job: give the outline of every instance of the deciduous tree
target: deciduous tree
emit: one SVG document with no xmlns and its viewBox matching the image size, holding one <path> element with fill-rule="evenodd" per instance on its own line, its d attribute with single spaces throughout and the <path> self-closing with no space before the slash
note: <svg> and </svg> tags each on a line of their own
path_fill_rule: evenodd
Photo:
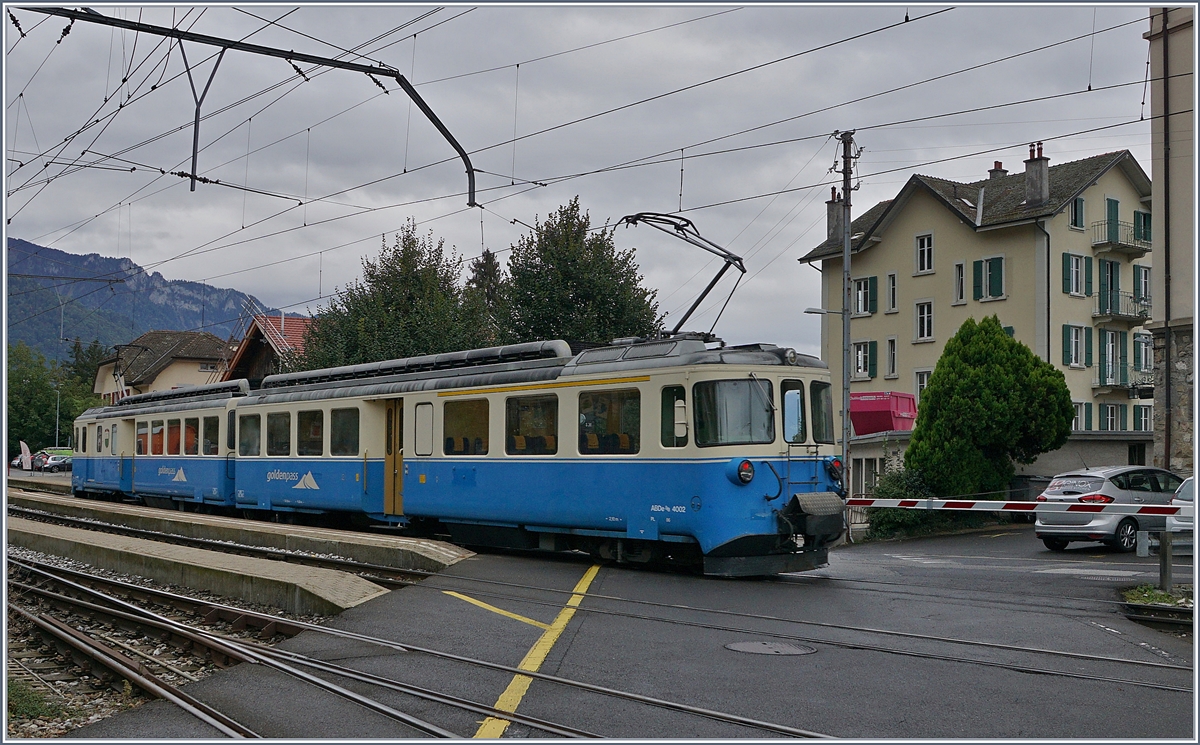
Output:
<svg viewBox="0 0 1200 745">
<path fill-rule="evenodd" d="M 559 338 L 569 340 L 606 342 L 618 337 L 649 335 L 660 327 L 661 321 L 655 299 L 656 291 L 643 286 L 633 250 L 620 251 L 615 247 L 612 229 L 592 230 L 588 213 L 581 211 L 577 196 L 539 223 L 513 247 L 508 264 L 508 325 L 514 340 L 529 341 Z"/>
</svg>

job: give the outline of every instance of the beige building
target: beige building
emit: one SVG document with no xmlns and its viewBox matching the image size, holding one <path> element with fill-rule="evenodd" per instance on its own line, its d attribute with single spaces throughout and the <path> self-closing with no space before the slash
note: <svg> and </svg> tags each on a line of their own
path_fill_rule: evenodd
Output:
<svg viewBox="0 0 1200 745">
<path fill-rule="evenodd" d="M 1163 226 L 1153 234 L 1153 247 L 1157 271 L 1152 275 L 1153 321 L 1146 327 L 1153 333 L 1155 362 L 1154 464 L 1190 476 L 1194 461 L 1194 392 L 1193 321 L 1195 300 L 1194 265 L 1196 249 L 1194 229 L 1195 214 L 1194 105 L 1194 56 L 1193 7 L 1150 9 L 1150 31 L 1144 35 L 1150 42 L 1153 189 L 1156 196 L 1153 212 L 1154 225 Z M 1164 18 L 1167 32 L 1163 34 Z"/>
<path fill-rule="evenodd" d="M 1145 463 L 1152 438 L 1153 358 L 1150 335 L 1143 332 L 1152 310 L 1151 246 L 1154 234 L 1150 179 L 1127 150 L 1051 166 L 1040 144 L 1032 145 L 1023 173 L 1009 174 L 998 161 L 981 181 L 962 183 L 914 174 L 894 199 L 877 204 L 852 222 L 851 392 L 893 391 L 916 394 L 917 404 L 945 344 L 966 319 L 996 315 L 1009 334 L 1063 371 L 1077 412 L 1068 445 L 1028 466 L 1018 465 L 1018 475 L 1047 476 L 1082 465 Z M 799 260 L 819 264 L 822 274 L 822 308 L 840 309 L 842 276 L 841 202 L 835 194 L 829 204 L 829 238 Z M 908 433 L 857 434 L 851 442 L 852 491 L 867 491 L 885 451 L 906 448 Z M 836 314 L 822 316 L 822 352 L 834 381 L 842 380 L 841 318 Z"/>
<path fill-rule="evenodd" d="M 180 331 L 149 331 L 126 345 L 117 345 L 117 355 L 100 363 L 93 391 L 108 403 L 114 403 L 125 396 L 209 383 L 214 374 L 226 343 L 211 333 Z"/>
</svg>

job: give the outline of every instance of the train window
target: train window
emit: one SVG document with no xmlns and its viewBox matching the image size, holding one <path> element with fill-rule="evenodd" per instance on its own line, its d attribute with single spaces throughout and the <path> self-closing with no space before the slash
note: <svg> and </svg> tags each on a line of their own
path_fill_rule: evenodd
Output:
<svg viewBox="0 0 1200 745">
<path fill-rule="evenodd" d="M 693 390 L 696 445 L 703 447 L 725 445 L 765 444 L 774 442 L 774 415 L 773 388 L 768 382 L 751 378 L 735 380 L 708 381 L 695 384 Z"/>
<path fill-rule="evenodd" d="M 831 384 L 825 382 L 813 381 L 810 385 L 812 432 L 814 442 L 828 444 L 835 443 L 833 416 L 833 408 Z"/>
<path fill-rule="evenodd" d="M 297 455 L 319 456 L 323 455 L 323 411 L 319 410 L 312 411 L 299 411 L 297 417 Z"/>
<path fill-rule="evenodd" d="M 148 422 L 144 421 L 139 421 L 136 425 L 136 455 L 146 455 L 149 451 L 149 437 Z"/>
<path fill-rule="evenodd" d="M 236 430 L 235 426 L 236 422 L 236 413 L 232 410 L 228 412 L 227 419 L 227 449 L 231 451 L 236 448 Z"/>
<path fill-rule="evenodd" d="M 104 448 L 107 449 L 110 447 L 110 433 L 109 428 L 105 427 L 104 430 Z"/>
<path fill-rule="evenodd" d="M 579 453 L 584 454 L 633 454 L 640 451 L 640 392 L 636 389 L 629 390 L 595 391 L 581 393 L 579 399 Z"/>
<path fill-rule="evenodd" d="M 238 455 L 243 456 L 256 456 L 260 454 L 261 425 L 261 416 L 256 415 L 243 415 L 239 417 Z"/>
<path fill-rule="evenodd" d="M 152 420 L 150 424 L 150 443 L 151 447 L 150 452 L 154 455 L 162 455 L 164 451 L 164 424 L 162 420 Z"/>
<path fill-rule="evenodd" d="M 199 452 L 199 418 L 188 418 L 184 420 L 183 441 L 184 455 L 197 455 Z"/>
<path fill-rule="evenodd" d="M 510 455 L 541 455 L 557 453 L 558 397 L 552 394 L 546 395 L 509 398 L 506 402 L 506 453 Z"/>
<path fill-rule="evenodd" d="M 202 455 L 217 455 L 219 444 L 219 428 L 220 420 L 219 416 L 211 416 L 203 418 L 203 428 Z"/>
<path fill-rule="evenodd" d="M 785 441 L 794 444 L 804 443 L 806 439 L 805 424 L 805 406 L 802 380 L 786 380 L 781 383 L 781 394 L 783 410 L 783 432 Z"/>
<path fill-rule="evenodd" d="M 274 456 L 289 456 L 291 452 L 291 417 L 289 412 L 275 412 L 267 414 L 267 454 Z"/>
<path fill-rule="evenodd" d="M 433 406 L 429 403 L 420 403 L 415 406 L 415 455 L 426 456 L 432 455 L 433 447 Z"/>
<path fill-rule="evenodd" d="M 167 421 L 167 443 L 166 454 L 179 455 L 181 452 L 181 424 L 179 419 L 171 419 Z"/>
<path fill-rule="evenodd" d="M 682 447 L 687 445 L 688 438 L 686 434 L 679 438 L 675 437 L 675 401 L 686 401 L 686 392 L 684 386 L 667 386 L 662 389 L 661 404 L 661 442 L 664 447 Z"/>
<path fill-rule="evenodd" d="M 118 427 L 114 425 L 111 430 L 111 446 L 110 455 L 117 455 L 117 441 Z"/>
<path fill-rule="evenodd" d="M 447 401 L 444 406 L 445 455 L 486 455 L 488 451 L 489 402 L 485 398 L 466 401 Z"/>
<path fill-rule="evenodd" d="M 102 454 L 103 450 L 102 433 L 102 428 L 97 424 L 96 431 L 95 450 L 97 454 Z"/>
<path fill-rule="evenodd" d="M 355 408 L 331 409 L 331 436 L 330 449 L 332 455 L 357 455 L 359 451 L 359 410 Z"/>
</svg>

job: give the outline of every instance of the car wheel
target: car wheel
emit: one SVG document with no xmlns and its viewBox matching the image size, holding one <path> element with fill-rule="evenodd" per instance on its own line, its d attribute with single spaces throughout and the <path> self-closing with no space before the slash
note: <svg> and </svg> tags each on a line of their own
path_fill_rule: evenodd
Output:
<svg viewBox="0 0 1200 745">
<path fill-rule="evenodd" d="M 1068 539 L 1058 538 L 1044 538 L 1043 541 L 1044 545 L 1051 551 L 1060 552 L 1065 551 L 1069 543 Z"/>
<path fill-rule="evenodd" d="M 1131 518 L 1126 518 L 1119 523 L 1114 534 L 1113 539 L 1107 543 L 1121 552 L 1131 552 L 1135 550 L 1137 541 L 1138 524 Z"/>
<path fill-rule="evenodd" d="M 52 466 L 49 470 L 52 473 L 57 473 L 60 469 L 56 466 Z"/>
</svg>

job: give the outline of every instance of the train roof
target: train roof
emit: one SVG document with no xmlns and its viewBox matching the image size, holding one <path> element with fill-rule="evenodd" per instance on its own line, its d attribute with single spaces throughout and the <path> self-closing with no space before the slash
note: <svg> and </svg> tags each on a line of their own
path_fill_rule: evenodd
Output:
<svg viewBox="0 0 1200 745">
<path fill-rule="evenodd" d="M 214 402 L 224 401 L 234 397 L 243 397 L 250 393 L 248 380 L 241 379 L 198 386 L 191 386 L 128 396 L 109 406 L 97 407 L 86 410 L 80 417 L 105 418 L 172 411 L 179 411 L 200 408 L 213 408 Z"/>
<path fill-rule="evenodd" d="M 258 390 L 245 392 L 245 380 L 217 385 L 236 386 L 222 396 L 241 395 L 245 404 L 280 403 L 337 398 L 394 396 L 409 392 L 542 382 L 564 377 L 700 365 L 784 366 L 817 369 L 829 369 L 821 359 L 771 344 L 752 344 L 709 348 L 710 336 L 691 334 L 662 339 L 620 339 L 607 346 L 597 347 L 573 354 L 570 345 L 561 339 L 421 356 L 395 360 L 268 376 Z M 151 405 L 155 411 L 180 409 L 185 401 L 208 401 L 219 397 L 208 392 L 216 386 L 205 386 L 164 393 L 179 395 L 146 394 L 124 400 L 117 405 L 84 413 L 100 416 L 121 416 L 132 410 L 120 405 L 134 398 L 138 413 L 149 413 Z"/>
</svg>

